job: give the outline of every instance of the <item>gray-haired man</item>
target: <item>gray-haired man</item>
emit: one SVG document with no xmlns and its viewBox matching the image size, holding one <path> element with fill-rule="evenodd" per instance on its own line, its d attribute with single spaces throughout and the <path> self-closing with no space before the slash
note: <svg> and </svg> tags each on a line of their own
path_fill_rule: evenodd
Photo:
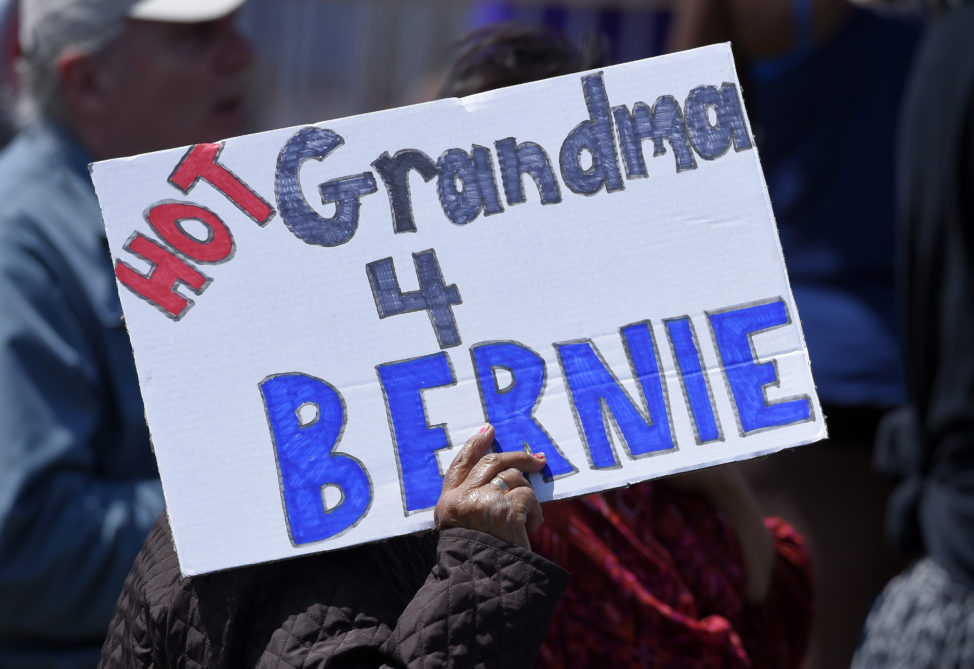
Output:
<svg viewBox="0 0 974 669">
<path fill-rule="evenodd" d="M 142 406 L 97 203 L 87 172 L 87 162 L 228 137 L 242 132 L 246 77 L 252 61 L 252 49 L 235 28 L 234 14 L 244 0 L 21 0 L 20 26 L 25 98 L 36 118 L 0 155 L 0 400 L 0 667 L 94 667 L 121 583 L 163 503 L 144 420 Z"/>
</svg>

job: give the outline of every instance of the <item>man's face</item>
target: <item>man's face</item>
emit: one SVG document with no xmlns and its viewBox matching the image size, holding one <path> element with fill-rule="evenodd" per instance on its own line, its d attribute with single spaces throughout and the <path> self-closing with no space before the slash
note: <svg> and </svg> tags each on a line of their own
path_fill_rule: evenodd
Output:
<svg viewBox="0 0 974 669">
<path fill-rule="evenodd" d="M 187 24 L 130 20 L 119 42 L 109 53 L 105 64 L 110 70 L 112 109 L 120 155 L 128 155 L 202 142 L 214 141 L 240 134 L 244 130 L 245 98 L 248 83 L 247 76 L 253 61 L 253 49 L 236 28 L 235 15 L 213 21 Z"/>
</svg>

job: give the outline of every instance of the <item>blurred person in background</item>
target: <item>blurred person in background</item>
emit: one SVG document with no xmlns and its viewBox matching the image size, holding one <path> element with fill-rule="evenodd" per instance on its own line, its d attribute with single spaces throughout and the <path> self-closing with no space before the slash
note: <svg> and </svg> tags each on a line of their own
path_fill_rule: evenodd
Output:
<svg viewBox="0 0 974 669">
<path fill-rule="evenodd" d="M 583 43 L 595 33 L 605 38 L 605 65 L 631 61 L 658 55 L 664 52 L 674 0 L 535 0 L 528 2 L 521 0 L 470 0 L 470 29 L 505 22 L 546 26 L 576 43 Z"/>
<path fill-rule="evenodd" d="M 15 132 L 16 77 L 15 69 L 19 49 L 17 31 L 17 2 L 13 0 L 0 0 L 0 149 L 10 140 Z"/>
<path fill-rule="evenodd" d="M 242 131 L 245 78 L 253 56 L 249 45 L 237 32 L 233 14 L 244 0 L 21 0 L 19 26 L 23 104 L 34 120 L 0 154 L 0 442 L 0 667 L 93 667 L 126 572 L 164 505 L 100 213 L 87 168 L 88 162 L 237 135 Z"/>
<path fill-rule="evenodd" d="M 898 142 L 898 235 L 900 266 L 900 297 L 910 404 L 884 418 L 877 443 L 877 461 L 886 469 L 904 478 L 891 497 L 886 530 L 897 549 L 920 560 L 888 584 L 871 612 L 854 664 L 857 669 L 908 667 L 918 669 L 974 666 L 974 301 L 974 27 L 974 1 L 924 3 L 927 8 L 937 7 L 927 27 L 907 89 Z M 872 5 L 917 5 L 913 2 L 868 2 Z"/>
<path fill-rule="evenodd" d="M 745 469 L 767 511 L 792 521 L 808 540 L 815 572 L 817 612 L 808 666 L 825 669 L 848 666 L 872 600 L 901 565 L 882 537 L 884 510 L 893 479 L 872 469 L 873 442 L 879 418 L 905 400 L 895 295 L 894 211 L 895 133 L 903 88 L 919 32 L 919 25 L 859 9 L 843 0 L 681 0 L 676 6 L 670 42 L 674 50 L 731 40 L 742 81 L 742 89 L 769 191 L 785 259 L 829 433 L 829 440 L 746 464 Z"/>
<path fill-rule="evenodd" d="M 763 519 L 749 486 L 733 465 L 724 465 L 666 479 L 544 505 L 545 524 L 530 537 L 535 551 L 568 569 L 573 576 L 554 615 L 536 664 L 540 667 L 650 667 L 793 668 L 799 664 L 806 648 L 812 616 L 812 589 L 808 557 L 802 538 L 786 523 L 774 518 Z M 592 38 L 580 49 L 558 32 L 538 25 L 502 23 L 478 29 L 460 41 L 441 96 L 462 96 L 593 68 L 602 64 L 604 44 Z"/>
</svg>

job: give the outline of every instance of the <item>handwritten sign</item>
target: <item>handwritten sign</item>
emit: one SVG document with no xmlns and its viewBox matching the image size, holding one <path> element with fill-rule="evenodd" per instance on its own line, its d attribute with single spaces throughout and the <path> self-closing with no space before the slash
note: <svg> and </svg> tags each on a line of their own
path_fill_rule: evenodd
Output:
<svg viewBox="0 0 974 669">
<path fill-rule="evenodd" d="M 819 440 L 825 429 L 757 155 L 727 44 L 502 90 L 92 165 L 92 177 L 100 199 L 182 571 L 188 575 L 348 546 L 430 527 L 442 477 L 457 447 L 486 420 L 496 426 L 497 449 L 544 451 L 549 465 L 531 481 L 542 501 L 568 497 Z"/>
</svg>

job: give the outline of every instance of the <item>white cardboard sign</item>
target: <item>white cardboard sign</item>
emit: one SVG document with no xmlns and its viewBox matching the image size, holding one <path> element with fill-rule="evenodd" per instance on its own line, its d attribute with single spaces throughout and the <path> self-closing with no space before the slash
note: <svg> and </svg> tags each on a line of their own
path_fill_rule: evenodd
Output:
<svg viewBox="0 0 974 669">
<path fill-rule="evenodd" d="M 91 173 L 100 200 L 182 571 L 188 575 L 333 549 L 428 528 L 442 477 L 458 446 L 487 419 L 496 427 L 498 449 L 545 451 L 549 467 L 531 481 L 542 501 L 574 496 L 716 463 L 738 460 L 821 439 L 825 429 L 758 159 L 727 44 L 497 91 L 95 164 Z"/>
</svg>

